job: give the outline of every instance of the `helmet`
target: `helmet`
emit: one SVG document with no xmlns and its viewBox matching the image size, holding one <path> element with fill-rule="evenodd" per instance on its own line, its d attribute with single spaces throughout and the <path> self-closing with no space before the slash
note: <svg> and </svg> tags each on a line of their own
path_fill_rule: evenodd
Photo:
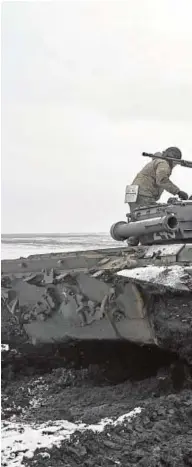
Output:
<svg viewBox="0 0 192 467">
<path fill-rule="evenodd" d="M 163 156 L 171 159 L 179 159 L 179 161 L 182 157 L 182 154 L 180 150 L 176 147 L 171 147 L 167 148 L 164 152 L 163 150 Z"/>
</svg>

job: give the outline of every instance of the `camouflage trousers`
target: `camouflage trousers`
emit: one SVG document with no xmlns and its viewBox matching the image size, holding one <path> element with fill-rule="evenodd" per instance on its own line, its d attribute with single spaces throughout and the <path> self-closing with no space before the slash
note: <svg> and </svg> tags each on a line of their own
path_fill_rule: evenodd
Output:
<svg viewBox="0 0 192 467">
<path fill-rule="evenodd" d="M 136 208 L 143 206 L 144 206 L 156 204 L 156 201 L 151 197 L 144 196 L 140 195 L 138 195 L 137 202 L 129 204 L 131 214 Z M 133 246 L 137 246 L 139 243 L 139 238 L 133 237 L 129 237 L 129 238 L 127 241 L 128 245 Z"/>
<path fill-rule="evenodd" d="M 149 205 L 156 204 L 156 201 L 151 197 L 144 196 L 142 195 L 138 195 L 137 201 L 134 203 L 130 203 L 129 205 L 131 214 L 136 208 L 142 207 L 140 206 L 145 206 Z"/>
</svg>

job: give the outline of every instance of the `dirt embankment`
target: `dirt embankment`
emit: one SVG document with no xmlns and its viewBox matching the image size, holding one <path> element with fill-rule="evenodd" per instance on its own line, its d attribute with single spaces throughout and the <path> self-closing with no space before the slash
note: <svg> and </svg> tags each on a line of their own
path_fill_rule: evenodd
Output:
<svg viewBox="0 0 192 467">
<path fill-rule="evenodd" d="M 3 352 L 2 369 L 2 413 L 5 441 L 5 449 L 3 446 L 2 465 L 6 467 L 36 466 L 62 467 L 77 466 L 96 467 L 109 466 L 171 467 L 192 465 L 192 397 L 190 369 L 179 363 L 175 355 L 154 349 L 141 349 L 137 347 L 123 344 L 105 343 L 100 344 L 86 343 L 82 346 L 60 347 L 55 346 L 28 351 L 26 355 L 12 352 Z M 67 423 L 72 431 L 68 440 L 61 428 Z M 19 434 L 14 434 L 15 445 L 10 448 L 10 443 L 14 444 L 13 437 L 9 444 L 6 437 L 17 429 Z M 35 433 L 37 433 L 37 442 L 31 447 L 31 439 L 35 440 Z M 133 416 L 125 416 L 124 421 L 118 418 L 131 412 Z M 54 430 L 55 438 L 51 442 Z M 32 426 L 33 434 L 29 433 Z M 101 430 L 101 420 L 104 426 Z"/>
</svg>

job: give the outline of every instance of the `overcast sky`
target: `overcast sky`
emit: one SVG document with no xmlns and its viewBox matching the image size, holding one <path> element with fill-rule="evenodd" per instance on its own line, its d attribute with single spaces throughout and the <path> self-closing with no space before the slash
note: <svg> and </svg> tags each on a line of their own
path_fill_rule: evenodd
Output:
<svg viewBox="0 0 192 467">
<path fill-rule="evenodd" d="M 5 2 L 2 7 L 2 231 L 6 233 L 37 232 L 108 231 L 113 222 L 124 219 L 127 208 L 124 202 L 125 185 L 131 183 L 133 178 L 146 161 L 141 155 L 142 151 L 154 152 L 175 145 L 181 148 L 184 158 L 192 161 L 192 0 L 102 0 L 76 1 L 70 0 L 61 2 Z M 176 167 L 172 178 L 182 190 L 192 194 L 192 174 L 189 169 Z"/>
</svg>

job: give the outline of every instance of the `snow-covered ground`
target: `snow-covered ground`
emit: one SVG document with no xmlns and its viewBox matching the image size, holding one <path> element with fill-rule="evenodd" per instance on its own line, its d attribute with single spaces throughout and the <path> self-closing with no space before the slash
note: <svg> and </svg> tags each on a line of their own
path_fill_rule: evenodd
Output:
<svg viewBox="0 0 192 467">
<path fill-rule="evenodd" d="M 77 431 L 82 432 L 86 430 L 91 430 L 95 432 L 102 432 L 106 426 L 110 424 L 115 426 L 131 419 L 141 412 L 142 408 L 138 407 L 128 413 L 121 416 L 115 420 L 109 419 L 102 419 L 99 424 L 88 425 L 81 423 L 72 423 L 65 420 L 53 421 L 37 425 L 35 424 L 28 424 L 14 421 L 15 416 L 13 416 L 11 421 L 3 421 L 1 434 L 2 438 L 1 449 L 1 457 L 2 467 L 21 467 L 23 458 L 24 456 L 28 457 L 32 457 L 36 448 L 44 448 L 40 455 L 49 458 L 49 454 L 46 450 L 54 445 L 59 446 L 63 439 L 69 439 L 72 434 Z"/>
</svg>

